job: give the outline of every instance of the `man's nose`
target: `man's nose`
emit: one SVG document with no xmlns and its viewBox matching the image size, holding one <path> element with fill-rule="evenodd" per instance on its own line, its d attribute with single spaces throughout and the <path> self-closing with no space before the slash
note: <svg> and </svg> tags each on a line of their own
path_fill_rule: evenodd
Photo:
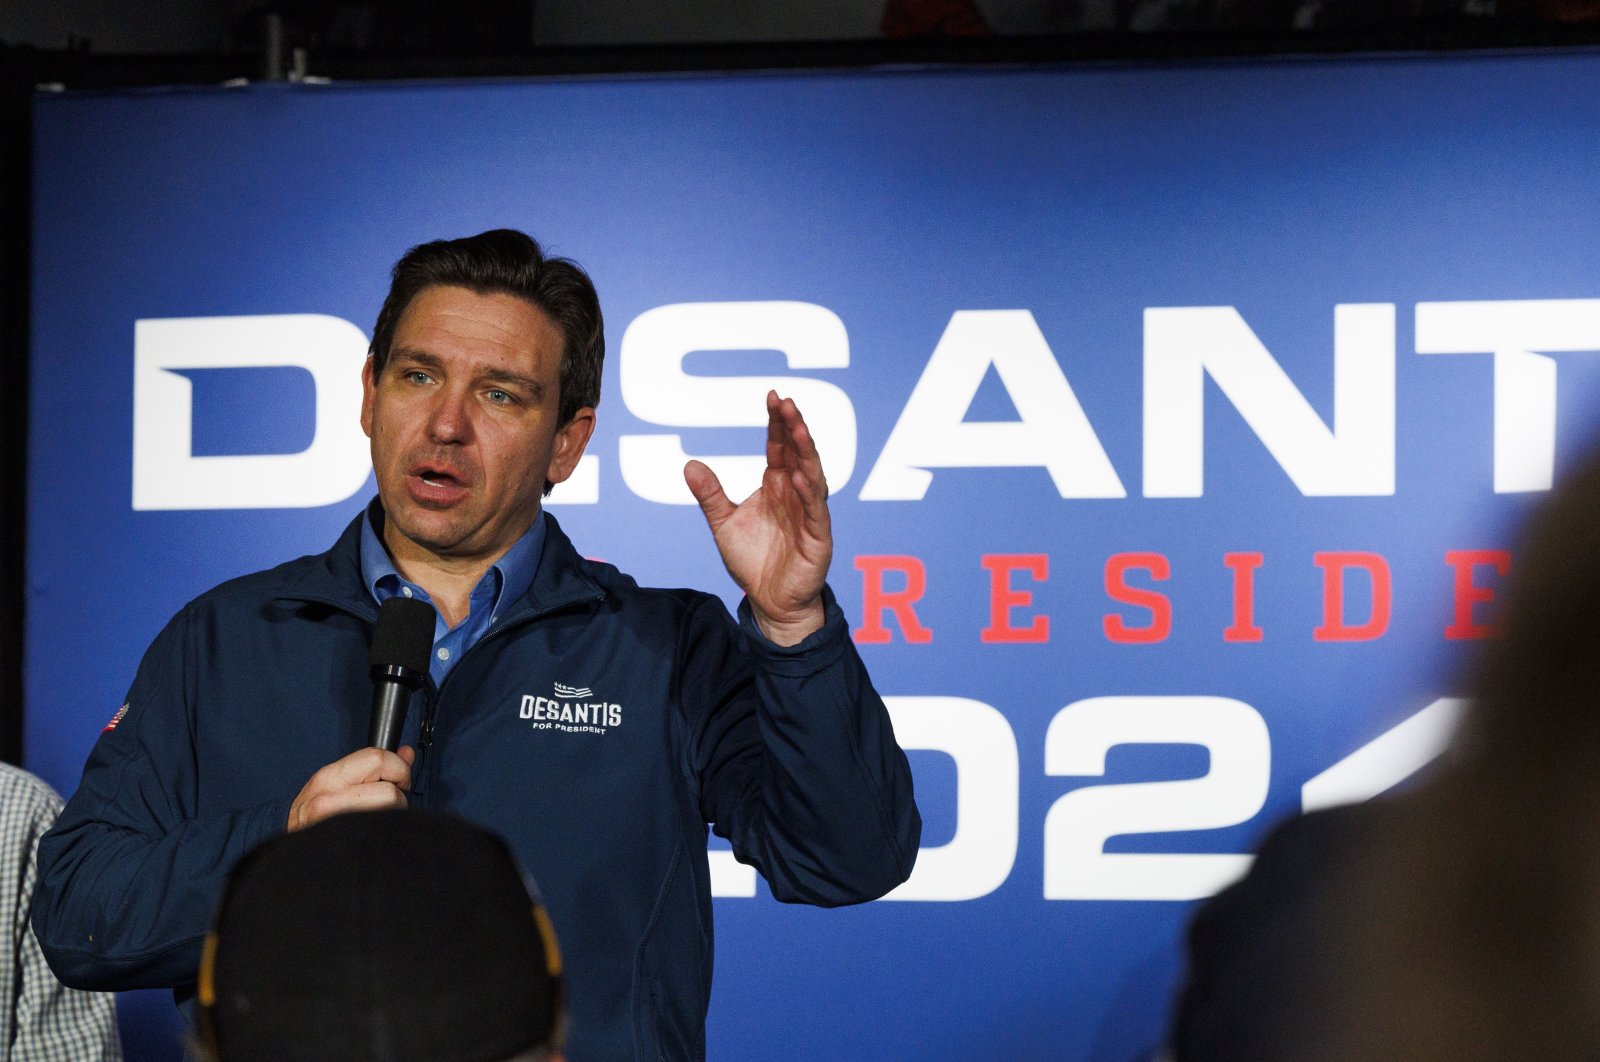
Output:
<svg viewBox="0 0 1600 1062">
<path fill-rule="evenodd" d="M 427 427 L 430 439 L 437 443 L 460 443 L 470 440 L 472 429 L 468 397 L 465 392 L 451 388 L 442 388 L 431 408 Z"/>
</svg>

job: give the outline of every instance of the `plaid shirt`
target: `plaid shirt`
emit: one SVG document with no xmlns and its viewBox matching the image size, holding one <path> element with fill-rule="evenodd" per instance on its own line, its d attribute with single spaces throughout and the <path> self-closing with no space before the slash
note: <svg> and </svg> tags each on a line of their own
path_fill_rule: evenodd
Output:
<svg viewBox="0 0 1600 1062">
<path fill-rule="evenodd" d="M 15 767 L 0 762 L 0 916 L 5 917 L 10 936 L 0 954 L 0 988 L 11 1005 L 0 1005 L 0 1062 L 117 1062 L 121 1059 L 113 995 L 69 990 L 59 983 L 47 965 L 29 923 L 29 911 L 35 883 L 37 840 L 55 822 L 63 801 L 46 783 Z"/>
</svg>

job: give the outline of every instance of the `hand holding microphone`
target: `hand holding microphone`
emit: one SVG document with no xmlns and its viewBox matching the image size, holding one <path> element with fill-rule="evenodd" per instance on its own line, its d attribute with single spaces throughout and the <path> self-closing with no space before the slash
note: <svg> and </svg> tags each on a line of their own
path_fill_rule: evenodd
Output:
<svg viewBox="0 0 1600 1062">
<path fill-rule="evenodd" d="M 398 747 L 410 697 L 426 676 L 434 626 L 435 610 L 425 602 L 396 596 L 383 602 L 368 661 L 374 685 L 373 707 L 368 746 L 327 765 L 315 773 L 292 802 L 286 828 L 292 832 L 339 812 L 404 807 L 415 753 L 410 746 Z"/>
</svg>

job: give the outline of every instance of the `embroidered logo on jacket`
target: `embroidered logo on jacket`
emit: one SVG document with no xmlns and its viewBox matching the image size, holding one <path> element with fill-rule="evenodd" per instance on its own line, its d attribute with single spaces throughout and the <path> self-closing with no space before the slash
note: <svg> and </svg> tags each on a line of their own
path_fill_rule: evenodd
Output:
<svg viewBox="0 0 1600 1062">
<path fill-rule="evenodd" d="M 534 729 L 553 729 L 567 732 L 604 734 L 608 728 L 619 727 L 622 723 L 622 707 L 617 704 L 595 699 L 592 688 L 554 683 L 552 697 L 524 694 L 521 699 L 519 713 L 520 719 L 529 721 Z"/>
</svg>

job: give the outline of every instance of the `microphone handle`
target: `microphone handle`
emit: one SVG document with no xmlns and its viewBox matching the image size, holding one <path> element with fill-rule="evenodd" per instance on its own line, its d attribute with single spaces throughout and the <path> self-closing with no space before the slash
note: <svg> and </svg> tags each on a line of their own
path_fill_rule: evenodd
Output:
<svg viewBox="0 0 1600 1062">
<path fill-rule="evenodd" d="M 417 676 L 407 669 L 392 666 L 374 670 L 374 689 L 368 745 L 397 752 L 405 722 L 411 694 L 418 683 L 407 680 Z"/>
</svg>

